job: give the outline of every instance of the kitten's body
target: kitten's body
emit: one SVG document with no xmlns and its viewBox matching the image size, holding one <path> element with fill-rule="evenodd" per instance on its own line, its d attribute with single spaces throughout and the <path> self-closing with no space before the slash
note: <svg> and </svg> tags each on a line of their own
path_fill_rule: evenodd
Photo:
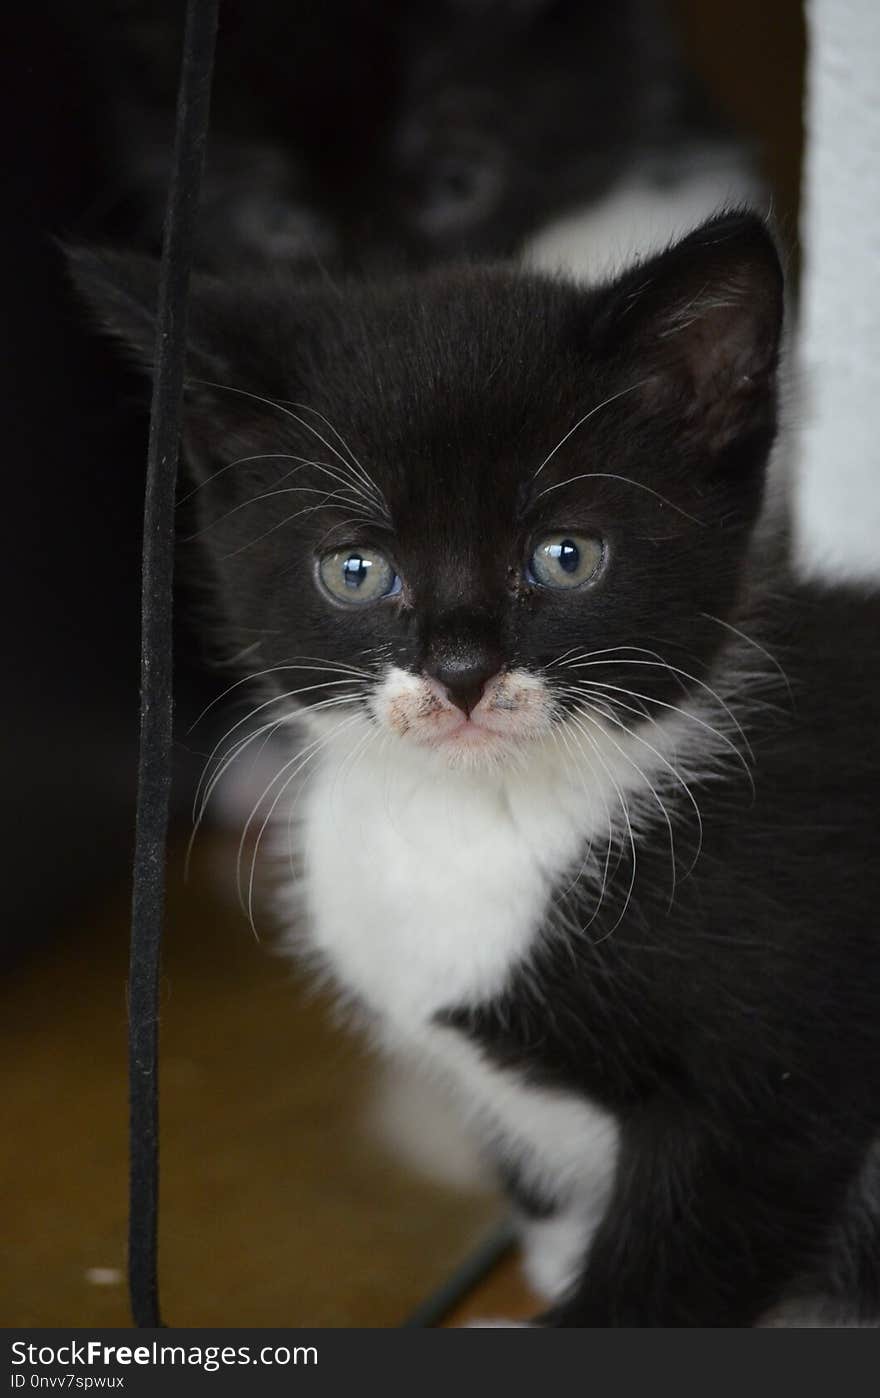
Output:
<svg viewBox="0 0 880 1398">
<path fill-rule="evenodd" d="M 381 746 L 356 754 L 366 732 L 357 725 L 326 750 L 319 771 L 298 800 L 306 880 L 280 902 L 284 924 L 302 929 L 346 994 L 365 1010 L 381 1042 L 443 1075 L 530 1224 L 528 1264 L 533 1283 L 555 1298 L 573 1278 L 609 1195 L 620 1134 L 646 1100 L 664 1095 L 739 1158 L 726 1218 L 705 1249 L 722 1276 L 739 1227 L 738 1189 L 764 1186 L 776 1167 L 771 1148 L 746 1143 L 751 1096 L 778 1119 L 791 1111 L 805 1134 L 803 1187 L 821 1200 L 828 1181 L 813 1179 L 809 1152 L 830 1153 L 856 1108 L 865 1147 L 880 1118 L 872 1116 L 880 1065 L 876 1043 L 828 1040 L 821 1021 L 877 1024 L 880 936 L 865 892 L 876 889 L 876 789 L 865 777 L 878 766 L 873 680 L 880 608 L 857 593 L 829 595 L 776 580 L 786 593 L 759 616 L 737 615 L 751 642 L 730 635 L 708 681 L 732 708 L 755 755 L 751 781 L 722 740 L 672 715 L 662 716 L 646 735 L 656 754 L 629 742 L 638 773 L 609 745 L 604 752 L 636 830 L 637 880 L 626 917 L 615 927 L 631 859 L 612 780 L 585 792 L 569 751 L 550 742 L 521 771 L 437 773 L 429 760 L 393 765 Z M 839 1300 L 850 1313 L 880 1309 L 877 1282 L 860 1298 L 842 1202 L 827 1252 L 791 1281 L 795 1298 L 822 1293 L 836 1276 Z M 645 777 L 671 815 L 677 838 L 693 851 L 695 814 L 672 766 L 699 802 L 703 834 L 700 857 L 687 878 L 682 857 L 671 906 L 669 829 Z M 611 808 L 623 861 L 611 898 L 595 917 Z M 705 722 L 724 725 L 723 710 L 709 701 L 701 711 Z M 863 1240 L 863 1269 L 877 1242 L 877 1219 Z M 696 1295 L 713 1279 L 688 1262 Z M 618 1323 L 651 1323 L 649 1313 L 623 1313 Z M 784 663 L 787 684 L 755 643 Z M 826 1094 L 815 1095 L 813 1073 L 827 1081 Z M 825 932 L 804 945 L 805 925 Z"/>
<path fill-rule="evenodd" d="M 775 433 L 781 278 L 775 252 L 759 220 L 729 216 L 596 292 L 497 269 L 466 269 L 337 293 L 274 282 L 199 285 L 192 310 L 194 398 L 187 429 L 222 613 L 238 636 L 259 640 L 258 668 L 272 687 L 261 715 L 288 725 L 301 704 L 306 736 L 267 794 L 256 829 L 275 819 L 286 850 L 296 821 L 301 880 L 281 898 L 285 923 L 391 1049 L 422 1059 L 452 1083 L 528 1225 L 534 1282 L 556 1298 L 555 1325 L 751 1325 L 795 1298 L 823 1296 L 852 1316 L 880 1311 L 876 1142 L 880 1129 L 880 947 L 876 926 L 876 602 L 846 591 L 823 593 L 791 580 L 784 537 L 762 513 L 765 469 Z M 85 262 L 80 275 L 117 334 L 148 345 L 152 273 L 137 264 L 106 273 Z M 384 583 L 363 605 L 334 571 L 343 562 Z"/>
</svg>

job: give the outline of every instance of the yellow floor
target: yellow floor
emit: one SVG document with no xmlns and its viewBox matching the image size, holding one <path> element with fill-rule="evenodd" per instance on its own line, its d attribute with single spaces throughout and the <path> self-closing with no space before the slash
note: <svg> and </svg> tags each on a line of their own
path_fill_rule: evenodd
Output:
<svg viewBox="0 0 880 1398">
<path fill-rule="evenodd" d="M 162 1184 L 161 1281 L 166 1322 L 179 1325 L 397 1325 L 458 1263 L 498 1215 L 498 1202 L 478 1193 L 461 1194 L 428 1182 L 402 1167 L 362 1121 L 373 1068 L 355 1038 L 339 1028 L 268 940 L 258 944 L 232 899 L 221 895 L 215 870 L 229 867 L 234 846 L 217 837 L 205 842 L 186 888 L 179 860 L 172 867 L 162 998 Z M 0 1322 L 8 1326 L 128 1324 L 123 1268 L 126 1227 L 126 1032 L 127 888 L 97 908 L 90 926 L 75 928 L 9 982 L 3 1024 L 2 1093 L 5 1143 L 0 1174 L 7 1259 L 0 1277 Z M 525 1314 L 533 1308 L 509 1262 L 467 1313 Z"/>
</svg>

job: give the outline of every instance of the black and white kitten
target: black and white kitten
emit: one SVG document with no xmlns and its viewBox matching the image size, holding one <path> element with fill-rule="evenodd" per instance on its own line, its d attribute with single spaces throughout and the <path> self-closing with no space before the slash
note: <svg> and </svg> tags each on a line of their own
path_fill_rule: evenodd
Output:
<svg viewBox="0 0 880 1398">
<path fill-rule="evenodd" d="M 260 645 L 249 661 L 266 688 L 260 719 L 289 733 L 292 748 L 259 813 L 302 868 L 280 900 L 284 921 L 391 1050 L 425 1060 L 450 1081 L 521 1214 L 532 1274 L 553 1302 L 544 1322 L 559 1326 L 753 1326 L 798 1298 L 821 1297 L 852 1320 L 880 1311 L 880 959 L 876 865 L 878 606 L 852 591 L 819 591 L 790 578 L 784 541 L 764 515 L 764 477 L 775 434 L 783 281 L 776 249 L 759 217 L 736 212 L 719 216 L 670 249 L 595 290 L 490 265 L 338 289 L 304 286 L 282 276 L 196 282 L 191 321 L 190 401 L 186 437 L 220 609 L 233 634 Z M 155 268 L 138 260 L 76 255 L 75 275 L 108 327 L 145 357 L 151 352 Z"/>
<path fill-rule="evenodd" d="M 640 248 L 644 209 L 632 201 L 631 186 L 660 213 L 664 230 L 681 202 L 679 226 L 689 227 L 695 190 L 710 178 L 715 199 L 743 193 L 749 165 L 683 63 L 662 4 L 652 0 L 376 0 L 223 0 L 200 226 L 200 261 L 207 267 L 265 258 L 336 268 L 430 263 L 457 254 L 506 255 L 519 249 L 528 235 L 583 206 L 603 211 L 587 235 L 594 258 L 610 242 Z M 102 0 L 89 15 L 77 14 L 75 43 L 91 30 L 84 58 L 105 101 L 100 123 L 118 190 L 97 231 L 113 239 L 158 246 L 168 179 L 183 9 L 175 0 Z M 540 253 L 558 260 L 563 235 L 555 226 Z M 698 218 L 715 207 L 702 198 Z"/>
</svg>

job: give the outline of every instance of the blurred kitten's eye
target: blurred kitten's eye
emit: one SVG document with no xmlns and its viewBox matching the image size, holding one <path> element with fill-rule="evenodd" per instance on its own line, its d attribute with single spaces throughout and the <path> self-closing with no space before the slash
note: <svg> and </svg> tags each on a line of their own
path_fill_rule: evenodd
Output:
<svg viewBox="0 0 880 1398">
<path fill-rule="evenodd" d="M 527 570 L 529 580 L 543 586 L 558 589 L 574 589 L 592 580 L 600 570 L 604 555 L 604 548 L 601 540 L 595 537 L 576 534 L 555 533 L 547 536 L 539 541 L 530 558 Z"/>
<path fill-rule="evenodd" d="M 479 196 L 484 173 L 478 166 L 473 166 L 462 160 L 449 159 L 439 165 L 429 186 L 431 202 L 438 204 L 463 205 L 471 202 Z"/>
<path fill-rule="evenodd" d="M 334 599 L 345 604 L 357 606 L 372 603 L 400 591 L 400 581 L 389 561 L 378 550 L 356 547 L 349 547 L 324 555 L 318 562 L 318 574 L 322 585 Z"/>
<path fill-rule="evenodd" d="M 460 226 L 467 226 L 490 214 L 500 195 L 502 186 L 501 173 L 487 160 L 450 155 L 438 163 L 432 171 L 424 191 L 423 203 L 418 215 L 418 221 L 426 232 L 437 235 L 453 231 Z"/>
</svg>

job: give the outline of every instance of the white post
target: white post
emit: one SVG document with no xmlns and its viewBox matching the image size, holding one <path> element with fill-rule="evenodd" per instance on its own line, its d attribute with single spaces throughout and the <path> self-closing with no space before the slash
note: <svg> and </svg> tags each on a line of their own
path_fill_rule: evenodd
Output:
<svg viewBox="0 0 880 1398">
<path fill-rule="evenodd" d="M 804 193 L 801 232 L 804 255 L 800 329 L 801 419 L 795 518 L 798 558 L 809 574 L 856 578 L 880 577 L 880 0 L 806 0 L 808 43 Z"/>
</svg>

